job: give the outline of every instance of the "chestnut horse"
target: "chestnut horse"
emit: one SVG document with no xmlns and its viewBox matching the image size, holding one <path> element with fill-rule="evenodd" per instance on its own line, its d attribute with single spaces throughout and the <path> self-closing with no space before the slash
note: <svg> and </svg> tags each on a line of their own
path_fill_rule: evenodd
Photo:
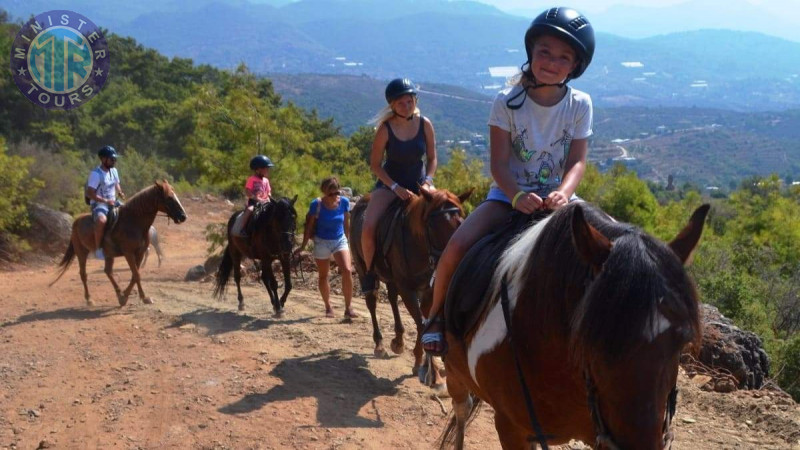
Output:
<svg viewBox="0 0 800 450">
<path fill-rule="evenodd" d="M 421 343 L 422 313 L 427 313 L 432 297 L 431 278 L 435 264 L 453 233 L 463 220 L 464 213 L 462 203 L 471 195 L 472 190 L 458 196 L 446 190 L 430 190 L 422 188 L 419 196 L 413 196 L 405 206 L 402 216 L 393 232 L 393 239 L 384 258 L 376 254 L 374 269 L 380 280 L 386 283 L 389 301 L 393 312 L 395 336 L 391 343 L 391 349 L 396 355 L 404 351 L 404 328 L 400 316 L 397 299 L 399 293 L 407 310 L 414 320 L 417 331 L 417 338 L 413 352 L 415 357 L 413 374 L 418 376 L 423 363 L 423 351 Z M 366 196 L 357 203 L 352 212 L 352 227 L 350 244 L 355 268 L 362 281 L 366 271 L 361 244 L 361 236 L 364 214 L 370 196 Z M 366 303 L 371 315 L 375 345 L 374 354 L 379 357 L 386 357 L 376 311 L 377 300 L 376 291 L 366 294 Z M 430 382 L 439 392 L 444 392 L 444 387 L 437 369 Z"/>
<path fill-rule="evenodd" d="M 111 229 L 106 231 L 103 243 L 103 250 L 105 257 L 105 271 L 116 293 L 120 306 L 125 306 L 135 283 L 137 287 L 140 299 L 146 304 L 151 304 L 153 299 L 145 296 L 141 283 L 139 270 L 145 253 L 150 244 L 149 230 L 158 212 L 163 212 L 176 223 L 183 223 L 187 217 L 183 207 L 173 189 L 165 179 L 140 191 L 118 209 L 118 219 Z M 59 265 L 58 277 L 49 285 L 51 286 L 63 276 L 75 257 L 78 257 L 80 277 L 83 283 L 86 303 L 92 305 L 87 284 L 86 262 L 88 254 L 96 248 L 94 233 L 94 223 L 90 214 L 81 214 L 73 223 L 71 241 Z M 113 276 L 113 267 L 114 257 L 124 256 L 132 272 L 132 278 L 126 289 L 122 293 Z"/>
<path fill-rule="evenodd" d="M 528 228 L 502 252 L 489 287 L 487 304 L 478 323 L 460 339 L 447 332 L 449 352 L 445 361 L 448 388 L 452 397 L 454 413 L 440 440 L 441 448 L 452 443 L 462 449 L 465 427 L 483 400 L 495 410 L 495 426 L 504 449 L 521 449 L 537 442 L 544 447 L 578 438 L 599 448 L 654 450 L 671 445 L 670 422 L 675 410 L 679 355 L 688 343 L 699 349 L 701 333 L 696 290 L 684 267 L 699 241 L 709 206 L 704 205 L 697 209 L 684 229 L 667 245 L 631 225 L 619 223 L 588 203 L 577 202 L 569 204 Z"/>
<path fill-rule="evenodd" d="M 250 219 L 252 231 L 249 238 L 234 235 L 231 231 L 237 218 L 243 211 L 235 212 L 230 218 L 227 226 L 228 242 L 223 254 L 223 259 L 218 269 L 214 294 L 220 300 L 223 296 L 232 270 L 238 293 L 238 310 L 243 311 L 245 307 L 240 285 L 241 275 L 241 261 L 244 257 L 261 261 L 261 279 L 268 292 L 276 316 L 282 316 L 285 302 L 292 288 L 290 273 L 290 261 L 297 223 L 297 214 L 294 206 L 297 196 L 292 199 L 283 198 L 259 205 Z M 280 261 L 284 279 L 284 292 L 279 298 L 278 285 L 273 272 L 272 263 L 276 258 Z"/>
</svg>

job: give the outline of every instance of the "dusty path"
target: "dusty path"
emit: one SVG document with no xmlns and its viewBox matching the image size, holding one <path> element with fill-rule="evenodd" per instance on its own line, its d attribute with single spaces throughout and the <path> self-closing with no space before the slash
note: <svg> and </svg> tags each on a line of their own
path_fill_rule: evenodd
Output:
<svg viewBox="0 0 800 450">
<path fill-rule="evenodd" d="M 184 199 L 190 221 L 180 227 L 157 222 L 166 258 L 160 270 L 152 257 L 144 271 L 144 289 L 157 303 L 147 307 L 132 297 L 128 307 L 119 308 L 98 260 L 89 262 L 90 289 L 97 306 L 85 307 L 76 266 L 53 288 L 46 287 L 53 277 L 53 267 L 21 267 L 0 275 L 0 449 L 71 448 L 196 448 L 200 449 L 299 448 L 431 448 L 446 420 L 440 406 L 411 374 L 412 359 L 409 352 L 383 360 L 372 357 L 371 329 L 362 300 L 355 303 L 361 318 L 352 323 L 324 318 L 316 290 L 296 289 L 289 298 L 285 317 L 272 319 L 265 290 L 252 282 L 243 287 L 248 309 L 244 314 L 236 312 L 235 296 L 229 292 L 225 303 L 211 299 L 211 283 L 182 281 L 187 269 L 203 262 L 206 245 L 201 235 L 207 223 L 225 221 L 229 208 L 220 202 Z M 768 392 L 721 395 L 702 392 L 682 377 L 675 448 L 800 448 L 800 411 L 795 403 Z M 499 449 L 489 410 L 484 410 L 468 431 L 468 448 Z M 390 309 L 384 303 L 380 307 L 385 336 L 389 334 Z M 117 275 L 124 281 L 130 276 L 122 261 L 117 261 Z M 406 342 L 412 343 L 415 335 L 408 318 Z M 340 296 L 333 296 L 338 315 L 343 312 Z"/>
</svg>

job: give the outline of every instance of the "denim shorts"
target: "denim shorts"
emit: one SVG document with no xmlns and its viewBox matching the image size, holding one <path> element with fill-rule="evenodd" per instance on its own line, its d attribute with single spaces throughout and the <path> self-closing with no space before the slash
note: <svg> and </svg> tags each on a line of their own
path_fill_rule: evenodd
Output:
<svg viewBox="0 0 800 450">
<path fill-rule="evenodd" d="M 487 196 L 486 200 L 498 201 L 506 203 L 510 205 L 512 203 L 500 188 L 496 187 L 491 187 Z M 577 195 L 573 194 L 569 200 L 571 202 L 580 199 Z M 536 192 L 534 192 L 542 198 L 546 198 L 548 194 Z"/>
<path fill-rule="evenodd" d="M 342 235 L 340 238 L 328 240 L 314 237 L 314 244 L 313 255 L 315 259 L 327 260 L 334 254 L 344 250 L 349 250 L 349 244 L 346 235 Z"/>
<path fill-rule="evenodd" d="M 92 217 L 95 222 L 98 220 L 98 215 L 102 215 L 107 217 L 109 213 L 109 205 L 104 203 L 96 203 L 92 208 L 91 213 L 92 211 Z"/>
</svg>

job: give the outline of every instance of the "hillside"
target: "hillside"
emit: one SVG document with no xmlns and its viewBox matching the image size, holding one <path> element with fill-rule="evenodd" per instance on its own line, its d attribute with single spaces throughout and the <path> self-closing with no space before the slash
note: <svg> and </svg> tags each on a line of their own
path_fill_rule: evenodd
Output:
<svg viewBox="0 0 800 450">
<path fill-rule="evenodd" d="M 52 289 L 41 289 L 53 278 L 53 264 L 20 266 L 0 273 L 2 307 L 0 316 L 0 448 L 69 448 L 336 449 L 432 449 L 452 406 L 446 398 L 440 406 L 410 372 L 413 360 L 410 350 L 385 358 L 374 358 L 370 322 L 362 298 L 353 302 L 361 317 L 352 322 L 326 318 L 315 284 L 316 273 L 296 274 L 284 318 L 271 317 L 266 292 L 253 276 L 245 276 L 242 289 L 247 303 L 246 312 L 236 312 L 235 293 L 230 292 L 222 303 L 211 297 L 212 283 L 183 281 L 187 269 L 205 260 L 205 241 L 197 238 L 209 224 L 224 222 L 230 207 L 218 199 L 181 197 L 190 220 L 179 226 L 159 227 L 166 259 L 159 269 L 152 258 L 143 269 L 142 285 L 156 303 L 145 306 L 134 297 L 126 307 L 120 309 L 99 261 L 88 261 L 88 283 L 97 306 L 85 306 L 77 268 L 73 266 Z M 768 390 L 722 394 L 704 391 L 681 370 L 678 380 L 680 390 L 674 426 L 676 450 L 723 448 L 783 450 L 800 444 L 800 415 L 798 406 L 784 395 Z M 467 448 L 493 450 L 500 449 L 490 408 L 485 408 L 467 430 Z M 389 305 L 380 301 L 378 308 L 386 338 L 391 334 Z M 406 312 L 402 311 L 407 346 L 417 336 Z M 114 274 L 126 281 L 130 272 L 119 260 Z M 342 296 L 334 292 L 331 301 L 338 314 L 342 312 Z M 575 442 L 569 449 L 587 449 Z"/>
</svg>

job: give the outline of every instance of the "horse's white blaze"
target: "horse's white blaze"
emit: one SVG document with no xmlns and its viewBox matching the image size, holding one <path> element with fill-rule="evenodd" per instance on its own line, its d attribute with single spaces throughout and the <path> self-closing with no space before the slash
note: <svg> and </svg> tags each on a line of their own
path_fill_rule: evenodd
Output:
<svg viewBox="0 0 800 450">
<path fill-rule="evenodd" d="M 498 298 L 502 279 L 506 278 L 509 298 L 509 312 L 513 314 L 517 299 L 530 263 L 530 253 L 533 248 L 543 229 L 550 220 L 550 215 L 520 235 L 501 256 L 491 282 L 489 291 L 493 300 Z M 485 319 L 479 326 L 477 331 L 468 347 L 468 365 L 472 377 L 477 385 L 476 370 L 478 361 L 481 356 L 494 350 L 505 338 L 507 334 L 507 329 L 503 315 L 501 302 L 497 301 Z"/>
<path fill-rule="evenodd" d="M 650 342 L 654 341 L 658 336 L 671 327 L 671 322 L 666 317 L 659 313 L 655 313 L 651 321 L 649 321 L 649 325 L 644 328 L 644 337 Z"/>
</svg>

